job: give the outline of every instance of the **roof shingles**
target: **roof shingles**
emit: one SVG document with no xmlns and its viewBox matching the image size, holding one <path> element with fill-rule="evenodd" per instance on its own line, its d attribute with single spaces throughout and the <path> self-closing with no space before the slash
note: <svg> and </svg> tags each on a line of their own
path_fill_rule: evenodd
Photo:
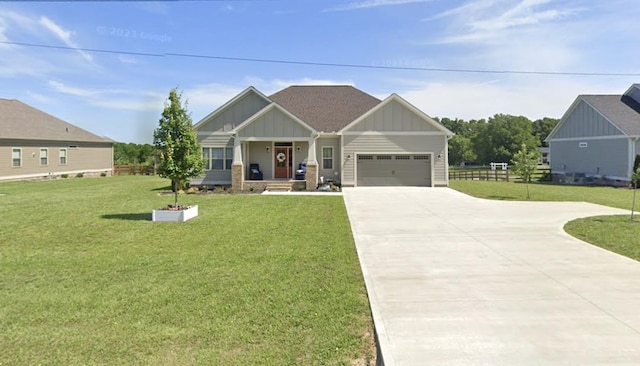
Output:
<svg viewBox="0 0 640 366">
<path fill-rule="evenodd" d="M 107 138 L 103 138 L 46 113 L 17 100 L 0 99 L 0 139 L 35 140 L 89 142 L 112 143 L 113 141 Z"/>
<path fill-rule="evenodd" d="M 345 85 L 329 85 L 325 86 L 290 86 L 272 95 L 268 98 L 278 104 L 319 132 L 333 132 L 338 131 L 380 103 L 380 100 L 351 86 Z"/>
<path fill-rule="evenodd" d="M 581 95 L 580 97 L 588 103 L 606 118 L 614 124 L 623 132 L 629 136 L 640 136 L 640 104 L 632 99 L 622 95 Z"/>
</svg>

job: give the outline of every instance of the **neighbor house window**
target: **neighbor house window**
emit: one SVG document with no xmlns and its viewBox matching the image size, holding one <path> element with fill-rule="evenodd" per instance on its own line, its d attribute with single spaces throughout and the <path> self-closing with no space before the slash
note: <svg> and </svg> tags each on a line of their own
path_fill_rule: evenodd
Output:
<svg viewBox="0 0 640 366">
<path fill-rule="evenodd" d="M 233 148 L 203 148 L 203 158 L 205 161 L 205 170 L 230 170 L 232 166 L 233 156 Z"/>
<path fill-rule="evenodd" d="M 59 164 L 62 165 L 66 165 L 67 161 L 67 150 L 66 148 L 63 148 L 59 149 Z"/>
<path fill-rule="evenodd" d="M 586 142 L 579 142 L 579 147 L 582 148 L 586 148 L 588 147 L 588 143 Z"/>
<path fill-rule="evenodd" d="M 322 147 L 322 169 L 333 169 L 333 147 L 328 146 L 330 147 Z"/>
<path fill-rule="evenodd" d="M 12 151 L 12 167 L 21 167 L 21 149 L 19 148 L 13 148 Z"/>
<path fill-rule="evenodd" d="M 44 166 L 48 165 L 48 149 L 45 148 L 41 148 L 40 151 L 40 165 Z"/>
</svg>

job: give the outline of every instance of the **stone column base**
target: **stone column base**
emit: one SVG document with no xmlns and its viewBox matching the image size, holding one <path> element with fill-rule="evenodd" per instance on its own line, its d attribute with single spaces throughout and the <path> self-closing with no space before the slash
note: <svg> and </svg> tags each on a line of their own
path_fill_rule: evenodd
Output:
<svg viewBox="0 0 640 366">
<path fill-rule="evenodd" d="M 306 183 L 306 190 L 309 191 L 314 191 L 317 189 L 318 179 L 318 168 L 317 164 L 307 162 L 306 169 L 306 173 L 305 177 Z"/>
<path fill-rule="evenodd" d="M 244 180 L 244 165 L 241 163 L 234 163 L 232 166 L 232 189 L 235 191 L 242 191 L 244 187 L 243 188 Z"/>
</svg>

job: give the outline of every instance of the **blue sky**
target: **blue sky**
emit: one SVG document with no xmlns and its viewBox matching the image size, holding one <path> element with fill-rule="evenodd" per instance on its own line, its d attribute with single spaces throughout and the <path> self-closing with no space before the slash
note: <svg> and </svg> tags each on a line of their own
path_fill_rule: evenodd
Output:
<svg viewBox="0 0 640 366">
<path fill-rule="evenodd" d="M 471 119 L 487 118 L 496 113 L 523 115 L 535 120 L 544 116 L 560 118 L 578 94 L 621 94 L 633 83 L 640 83 L 640 8 L 636 0 L 342 0 L 259 0 L 251 1 L 81 2 L 18 1 L 0 3 L 0 97 L 24 102 L 92 132 L 123 142 L 150 143 L 170 87 L 179 86 L 195 123 L 251 84 L 267 95 L 293 84 L 350 84 L 382 99 L 395 92 L 431 116 Z M 378 69 L 371 67 L 577 73 L 627 74 L 597 76 Z M 366 67 L 336 67 L 228 60 L 180 55 L 189 55 L 361 65 Z M 25 46 L 19 44 L 35 44 L 62 48 Z"/>
</svg>

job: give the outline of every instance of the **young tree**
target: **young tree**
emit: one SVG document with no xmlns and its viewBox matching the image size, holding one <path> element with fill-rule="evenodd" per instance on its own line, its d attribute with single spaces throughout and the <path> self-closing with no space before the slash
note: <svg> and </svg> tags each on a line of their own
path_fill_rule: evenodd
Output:
<svg viewBox="0 0 640 366">
<path fill-rule="evenodd" d="M 539 151 L 535 150 L 528 150 L 526 144 L 522 142 L 521 149 L 515 153 L 512 161 L 514 166 L 514 170 L 516 174 L 520 176 L 522 180 L 526 183 L 527 196 L 527 200 L 530 199 L 529 186 L 530 181 L 533 174 L 537 168 L 538 163 L 539 159 Z"/>
<path fill-rule="evenodd" d="M 181 94 L 177 93 L 177 88 L 172 88 L 160 119 L 158 128 L 154 132 L 154 144 L 159 154 L 158 176 L 171 179 L 174 195 L 174 206 L 178 206 L 178 194 L 188 179 L 200 175 L 204 168 L 204 161 L 201 154 L 201 148 L 194 133 L 190 115 L 187 111 L 186 106 L 182 107 Z"/>
</svg>

